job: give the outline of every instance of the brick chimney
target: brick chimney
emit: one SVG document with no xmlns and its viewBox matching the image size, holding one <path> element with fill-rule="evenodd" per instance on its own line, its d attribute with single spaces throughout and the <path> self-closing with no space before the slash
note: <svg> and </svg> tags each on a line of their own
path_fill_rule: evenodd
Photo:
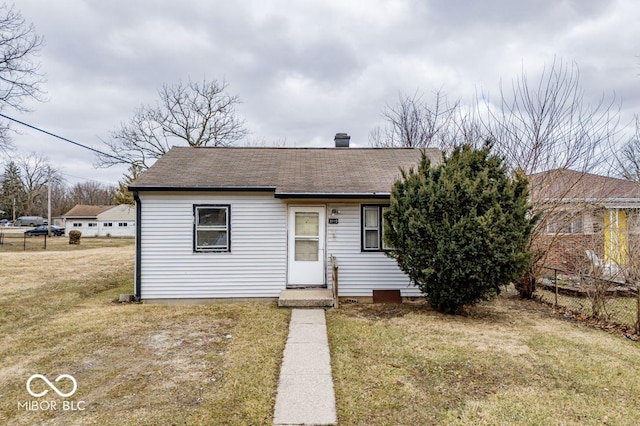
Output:
<svg viewBox="0 0 640 426">
<path fill-rule="evenodd" d="M 334 136 L 335 147 L 338 148 L 348 148 L 349 146 L 350 140 L 350 136 L 346 133 L 336 133 L 335 138 Z"/>
</svg>

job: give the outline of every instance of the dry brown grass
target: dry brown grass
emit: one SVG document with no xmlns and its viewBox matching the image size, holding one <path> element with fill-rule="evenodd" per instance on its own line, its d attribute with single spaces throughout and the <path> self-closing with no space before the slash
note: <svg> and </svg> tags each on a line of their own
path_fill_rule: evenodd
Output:
<svg viewBox="0 0 640 426">
<path fill-rule="evenodd" d="M 133 249 L 129 239 L 129 246 L 122 248 L 106 248 L 64 252 L 0 253 L 0 381 L 0 424 L 101 424 L 125 425 L 132 424 L 268 424 L 271 420 L 281 356 L 287 333 L 289 311 L 277 309 L 273 304 L 226 304 L 199 306 L 170 306 L 112 303 L 118 294 L 132 291 Z M 29 411 L 19 408 L 18 403 L 35 399 L 26 393 L 25 382 L 34 373 L 44 374 L 52 380 L 60 374 L 72 374 L 78 382 L 78 391 L 68 400 L 85 402 L 84 411 Z M 62 267 L 50 269 L 40 267 L 54 265 L 58 256 Z M 45 399 L 63 400 L 51 392 Z"/>
<path fill-rule="evenodd" d="M 557 424 L 562 425 L 609 424 L 630 425 L 640 424 L 640 372 L 637 368 L 640 348 L 637 343 L 596 330 L 584 328 L 550 317 L 545 308 L 533 302 L 500 298 L 494 302 L 483 305 L 468 317 L 455 317 L 438 314 L 421 305 L 342 305 L 339 310 L 328 312 L 327 319 L 339 421 L 340 425 L 502 425 L 522 424 L 529 425 Z"/>
<path fill-rule="evenodd" d="M 168 306 L 112 303 L 119 293 L 132 291 L 133 241 L 124 246 L 63 251 L 0 253 L 0 424 L 104 425 L 211 424 L 259 425 L 271 423 L 280 364 L 287 333 L 289 311 L 276 308 L 274 304 L 224 304 L 201 306 Z M 327 311 L 327 321 L 340 425 L 487 425 L 514 424 L 537 425 L 640 424 L 640 345 L 626 339 L 551 318 L 543 305 L 505 298 L 476 308 L 469 317 L 455 317 L 438 314 L 421 305 L 341 305 L 340 309 Z M 17 404 L 32 399 L 25 390 L 26 379 L 36 372 L 53 379 L 61 374 L 72 374 L 78 381 L 78 392 L 68 400 L 85 402 L 83 411 L 26 411 Z"/>
</svg>

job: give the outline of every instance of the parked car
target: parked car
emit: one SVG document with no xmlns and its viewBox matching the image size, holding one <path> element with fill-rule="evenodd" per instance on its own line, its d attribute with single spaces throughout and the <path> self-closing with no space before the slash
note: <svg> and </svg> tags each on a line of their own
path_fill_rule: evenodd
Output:
<svg viewBox="0 0 640 426">
<path fill-rule="evenodd" d="M 48 233 L 48 226 L 42 225 L 26 231 L 23 233 L 28 236 L 32 236 L 47 235 Z M 65 229 L 54 226 L 51 226 L 51 232 L 53 236 L 61 236 L 65 234 Z"/>
<path fill-rule="evenodd" d="M 39 216 L 20 216 L 16 221 L 14 225 L 15 226 L 39 226 L 44 224 L 44 220 L 43 217 Z"/>
</svg>

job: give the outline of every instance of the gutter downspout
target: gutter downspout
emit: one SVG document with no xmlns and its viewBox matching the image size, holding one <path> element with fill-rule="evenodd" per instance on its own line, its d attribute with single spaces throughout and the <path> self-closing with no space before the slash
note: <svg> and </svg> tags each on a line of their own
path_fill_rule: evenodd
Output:
<svg viewBox="0 0 640 426">
<path fill-rule="evenodd" d="M 136 206 L 136 224 L 135 247 L 135 263 L 134 286 L 134 300 L 138 302 L 141 300 L 141 227 L 141 220 L 142 216 L 141 207 L 141 201 L 137 191 L 132 191 Z"/>
</svg>

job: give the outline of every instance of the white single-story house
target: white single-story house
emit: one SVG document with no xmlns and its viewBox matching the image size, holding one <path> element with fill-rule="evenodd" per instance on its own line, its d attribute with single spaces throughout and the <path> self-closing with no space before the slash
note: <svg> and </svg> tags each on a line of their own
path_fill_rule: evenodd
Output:
<svg viewBox="0 0 640 426">
<path fill-rule="evenodd" d="M 124 204 L 116 206 L 110 205 L 76 205 L 63 216 L 64 220 L 65 234 L 68 236 L 69 231 L 76 230 L 81 232 L 82 236 L 91 237 L 134 237 L 136 226 L 135 207 L 131 205 Z"/>
<path fill-rule="evenodd" d="M 339 297 L 371 297 L 374 289 L 399 290 L 404 297 L 421 295 L 391 258 L 384 254 L 382 213 L 388 204 L 393 183 L 400 175 L 400 169 L 418 165 L 423 150 L 433 163 L 442 160 L 438 149 L 380 148 L 266 148 L 174 147 L 129 186 L 136 201 L 137 228 L 136 243 L 135 297 L 147 301 L 165 301 L 173 299 L 276 298 L 287 288 L 330 287 L 332 282 L 331 256 L 335 256 L 339 265 Z"/>
</svg>

